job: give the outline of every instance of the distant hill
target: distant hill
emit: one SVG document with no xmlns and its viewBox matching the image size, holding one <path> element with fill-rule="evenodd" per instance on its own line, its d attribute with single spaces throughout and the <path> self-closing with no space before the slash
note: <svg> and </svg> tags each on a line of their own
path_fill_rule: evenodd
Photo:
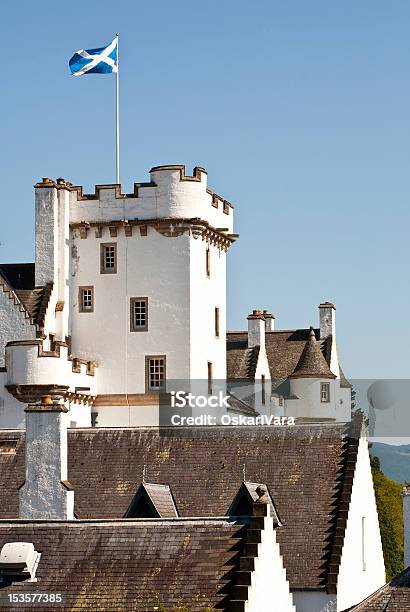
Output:
<svg viewBox="0 0 410 612">
<path fill-rule="evenodd" d="M 400 483 L 406 481 L 410 482 L 410 444 L 395 446 L 377 442 L 373 442 L 370 450 L 371 454 L 379 457 L 382 471 L 387 477 Z"/>
</svg>

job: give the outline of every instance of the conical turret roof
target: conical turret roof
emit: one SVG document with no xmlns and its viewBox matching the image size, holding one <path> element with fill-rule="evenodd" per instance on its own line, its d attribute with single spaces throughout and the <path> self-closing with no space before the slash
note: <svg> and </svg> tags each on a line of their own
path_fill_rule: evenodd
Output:
<svg viewBox="0 0 410 612">
<path fill-rule="evenodd" d="M 334 379 L 336 377 L 331 371 L 322 352 L 319 344 L 316 338 L 314 329 L 311 326 L 309 336 L 296 368 L 289 378 L 325 378 Z"/>
</svg>

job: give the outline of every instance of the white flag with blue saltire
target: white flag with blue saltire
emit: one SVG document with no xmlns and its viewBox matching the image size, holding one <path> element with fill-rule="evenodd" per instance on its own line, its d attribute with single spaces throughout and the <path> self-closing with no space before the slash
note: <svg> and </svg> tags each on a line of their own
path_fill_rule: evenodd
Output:
<svg viewBox="0 0 410 612">
<path fill-rule="evenodd" d="M 69 65 L 72 75 L 77 76 L 81 76 L 85 74 L 96 73 L 117 73 L 117 36 L 108 46 L 104 47 L 86 50 L 82 49 L 76 52 L 69 61 Z"/>
</svg>

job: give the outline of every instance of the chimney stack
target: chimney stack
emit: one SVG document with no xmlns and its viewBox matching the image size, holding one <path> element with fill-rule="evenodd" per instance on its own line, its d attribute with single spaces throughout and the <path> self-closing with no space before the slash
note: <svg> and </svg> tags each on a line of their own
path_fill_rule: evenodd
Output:
<svg viewBox="0 0 410 612">
<path fill-rule="evenodd" d="M 274 328 L 275 316 L 272 314 L 267 310 L 263 310 L 263 314 L 265 321 L 265 331 L 267 332 L 274 331 Z"/>
<path fill-rule="evenodd" d="M 410 486 L 403 486 L 402 497 L 403 495 L 403 516 L 404 538 L 404 569 L 407 569 L 410 565 Z"/>
<path fill-rule="evenodd" d="M 265 347 L 265 318 L 260 310 L 255 310 L 247 317 L 248 323 L 248 347 L 251 348 L 258 346 L 264 349 Z"/>
<path fill-rule="evenodd" d="M 65 415 L 69 410 L 63 404 L 49 396 L 43 396 L 40 402 L 28 405 L 26 409 L 25 480 L 19 491 L 19 519 L 52 519 L 69 520 L 74 518 L 74 492 L 67 480 L 67 427 Z"/>
<path fill-rule="evenodd" d="M 320 329 L 320 339 L 322 340 L 330 336 L 335 337 L 336 333 L 336 329 L 335 314 L 336 308 L 334 304 L 330 302 L 326 301 L 319 305 Z"/>
<path fill-rule="evenodd" d="M 322 341 L 327 340 L 327 351 L 330 351 L 329 365 L 332 372 L 338 379 L 340 376 L 340 371 L 337 352 L 336 335 L 336 308 L 334 304 L 328 301 L 319 304 L 320 334 L 320 340 Z"/>
</svg>

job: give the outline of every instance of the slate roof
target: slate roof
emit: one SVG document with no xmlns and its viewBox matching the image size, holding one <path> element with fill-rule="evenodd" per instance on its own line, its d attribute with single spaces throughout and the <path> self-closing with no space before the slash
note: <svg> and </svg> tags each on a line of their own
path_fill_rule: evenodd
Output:
<svg viewBox="0 0 410 612">
<path fill-rule="evenodd" d="M 336 378 L 330 369 L 323 354 L 319 344 L 316 339 L 314 330 L 311 328 L 308 339 L 303 350 L 299 360 L 290 378 L 329 378 L 333 379 Z"/>
<path fill-rule="evenodd" d="M 265 333 L 265 343 L 271 378 L 274 384 L 284 381 L 291 377 L 298 365 L 309 340 L 311 329 L 277 330 Z M 253 380 L 257 363 L 257 354 L 253 358 L 252 367 L 248 366 L 252 362 L 251 354 L 252 350 L 247 348 L 247 332 L 227 332 L 227 380 L 242 379 Z M 329 364 L 332 338 L 320 341 L 320 329 L 314 329 L 315 340 L 328 366 Z M 341 386 L 346 387 L 350 385 L 341 371 Z M 323 368 L 330 379 L 329 370 L 322 364 Z"/>
<path fill-rule="evenodd" d="M 182 600 L 191 612 L 204 611 L 208 603 L 214 608 L 228 610 L 227 602 L 246 530 L 245 525 L 224 519 L 170 520 L 152 519 L 102 522 L 49 522 L 45 521 L 19 522 L 0 522 L 0 549 L 6 542 L 15 541 L 32 542 L 41 555 L 36 575 L 38 583 L 15 582 L 10 586 L 0 588 L 0 592 L 64 592 L 67 596 L 66 606 L 55 608 L 61 610 L 132 610 L 138 612 L 151 612 L 161 604 L 168 610 Z M 21 605 L 7 606 L 8 611 L 21 610 Z M 36 605 L 35 610 L 51 610 Z"/>
<path fill-rule="evenodd" d="M 246 469 L 246 479 L 255 483 L 266 483 L 284 526 L 279 530 L 278 538 L 292 588 L 326 588 L 332 570 L 331 559 L 336 529 L 343 534 L 345 526 L 339 502 L 350 503 L 350 485 L 357 449 L 357 439 L 349 437 L 344 424 L 279 427 L 235 427 L 171 428 L 167 429 L 147 428 L 70 430 L 68 434 L 69 454 L 68 477 L 75 489 L 75 511 L 79 519 L 98 518 L 113 519 L 123 517 L 140 485 L 144 464 L 149 465 L 149 480 L 170 485 L 180 516 L 221 516 L 226 514 L 243 480 L 243 465 Z M 18 514 L 18 486 L 24 481 L 24 434 L 20 431 L 2 431 L 0 437 L 9 447 L 11 438 L 17 441 L 16 453 L 0 454 L 0 518 L 16 518 Z M 337 555 L 332 560 L 332 568 L 337 564 Z"/>
<path fill-rule="evenodd" d="M 169 486 L 144 482 L 140 486 L 135 497 L 132 501 L 126 515 L 128 517 L 137 517 L 136 510 L 139 502 L 142 496 L 150 504 L 152 513 L 159 518 L 170 518 L 177 517 L 178 514 L 172 494 Z M 150 516 L 154 516 L 150 512 Z"/>
<path fill-rule="evenodd" d="M 390 582 L 377 591 L 361 603 L 351 608 L 351 612 L 403 612 L 410 609 L 410 569 L 409 567 Z"/>
<path fill-rule="evenodd" d="M 241 333 L 235 334 L 229 333 L 231 334 L 227 334 L 227 379 L 254 379 L 260 348 L 256 347 L 249 349 L 247 343 L 247 332 L 245 335 Z"/>
</svg>

